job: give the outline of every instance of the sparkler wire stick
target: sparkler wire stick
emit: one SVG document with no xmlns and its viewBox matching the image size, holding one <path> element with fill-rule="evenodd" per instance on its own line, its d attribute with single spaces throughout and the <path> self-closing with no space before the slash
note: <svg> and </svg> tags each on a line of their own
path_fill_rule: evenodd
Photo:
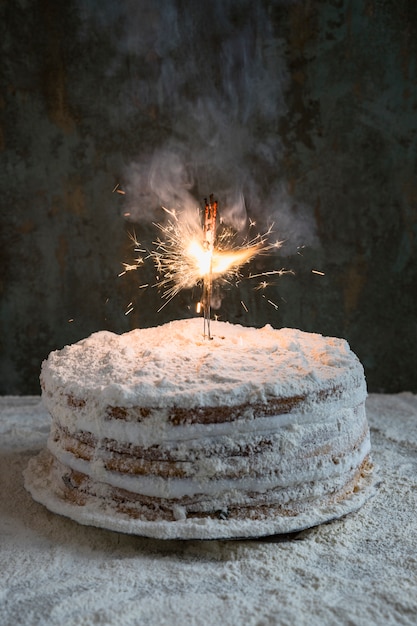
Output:
<svg viewBox="0 0 417 626">
<path fill-rule="evenodd" d="M 213 281 L 212 276 L 212 262 L 216 233 L 217 201 L 213 201 L 213 194 L 211 194 L 209 198 L 209 202 L 205 201 L 204 230 L 204 247 L 209 254 L 210 258 L 210 263 L 208 271 L 204 276 L 203 281 L 203 295 L 202 299 L 204 319 L 204 335 L 211 339 L 210 324 L 212 288 Z"/>
</svg>

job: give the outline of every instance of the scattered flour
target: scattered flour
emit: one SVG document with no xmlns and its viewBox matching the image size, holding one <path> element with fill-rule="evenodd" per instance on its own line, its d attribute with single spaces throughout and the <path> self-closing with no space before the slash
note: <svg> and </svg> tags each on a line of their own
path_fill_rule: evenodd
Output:
<svg viewBox="0 0 417 626">
<path fill-rule="evenodd" d="M 146 539 L 85 526 L 51 513 L 31 499 L 23 486 L 22 473 L 29 459 L 45 447 L 50 421 L 38 398 L 0 398 L 0 568 L 0 622 L 1 626 L 30 625 L 54 626 L 97 625 L 177 626 L 182 625 L 263 626 L 272 625 L 305 626 L 390 624 L 415 625 L 417 613 L 417 558 L 415 549 L 417 497 L 417 396 L 406 393 L 392 396 L 371 395 L 366 404 L 372 431 L 373 459 L 379 467 L 381 482 L 377 495 L 358 512 L 343 519 L 291 536 L 277 536 L 259 540 L 235 541 L 166 541 Z"/>
</svg>

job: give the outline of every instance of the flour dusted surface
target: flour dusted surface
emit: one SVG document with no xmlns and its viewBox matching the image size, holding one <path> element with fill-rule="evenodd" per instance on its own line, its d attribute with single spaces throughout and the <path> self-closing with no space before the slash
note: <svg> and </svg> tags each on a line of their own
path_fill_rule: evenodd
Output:
<svg viewBox="0 0 417 626">
<path fill-rule="evenodd" d="M 186 623 L 195 626 L 290 626 L 318 626 L 383 624 L 387 626 L 414 626 L 417 612 L 417 586 L 415 538 L 417 534 L 417 395 L 405 393 L 391 396 L 371 394 L 367 400 L 367 413 L 370 420 L 374 459 L 382 482 L 376 496 L 355 514 L 292 536 L 240 541 L 160 541 L 80 525 L 65 517 L 53 514 L 32 499 L 23 486 L 22 472 L 29 459 L 45 447 L 51 420 L 38 398 L 0 398 L 0 561 L 3 567 L 0 582 L 0 623 L 5 626 L 23 623 L 32 626 L 92 625 L 182 626 Z"/>
</svg>

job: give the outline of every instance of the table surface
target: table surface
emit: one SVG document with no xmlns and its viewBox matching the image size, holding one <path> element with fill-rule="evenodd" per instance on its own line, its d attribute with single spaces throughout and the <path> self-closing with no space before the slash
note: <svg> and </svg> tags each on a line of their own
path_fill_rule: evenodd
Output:
<svg viewBox="0 0 417 626">
<path fill-rule="evenodd" d="M 393 395 L 371 394 L 367 401 L 374 460 L 378 470 L 379 487 L 376 495 L 358 512 L 336 521 L 290 536 L 278 536 L 255 540 L 223 541 L 172 541 L 152 540 L 85 526 L 53 514 L 32 500 L 24 488 L 22 473 L 29 459 L 45 446 L 50 424 L 49 418 L 38 397 L 0 397 L 0 626 L 31 625 L 182 625 L 262 626 L 273 625 L 413 625 L 417 624 L 417 396 L 410 393 Z"/>
</svg>

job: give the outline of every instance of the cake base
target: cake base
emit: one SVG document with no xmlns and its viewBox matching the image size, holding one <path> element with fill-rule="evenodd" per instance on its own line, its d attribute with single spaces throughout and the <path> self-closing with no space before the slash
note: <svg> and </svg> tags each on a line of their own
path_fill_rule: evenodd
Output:
<svg viewBox="0 0 417 626">
<path fill-rule="evenodd" d="M 46 450 L 31 459 L 24 473 L 25 487 L 36 501 L 47 507 L 51 512 L 65 516 L 81 524 L 129 534 L 158 539 L 180 540 L 237 539 L 254 538 L 298 532 L 342 517 L 358 510 L 376 491 L 375 476 L 373 472 L 363 472 L 353 492 L 344 499 L 328 505 L 311 509 L 292 517 L 275 515 L 259 519 L 227 520 L 207 518 L 170 521 L 149 521 L 132 518 L 115 510 L 109 505 L 90 498 L 82 507 L 62 499 L 54 492 L 48 453 Z"/>
</svg>

